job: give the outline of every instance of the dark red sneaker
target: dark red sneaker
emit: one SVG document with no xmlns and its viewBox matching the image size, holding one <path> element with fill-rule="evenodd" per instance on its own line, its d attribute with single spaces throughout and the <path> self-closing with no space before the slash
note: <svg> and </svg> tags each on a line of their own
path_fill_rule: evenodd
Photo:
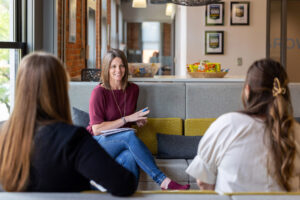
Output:
<svg viewBox="0 0 300 200">
<path fill-rule="evenodd" d="M 190 186 L 190 184 L 183 185 L 179 184 L 176 182 L 171 180 L 169 184 L 168 185 L 167 191 L 168 190 L 189 190 Z M 167 189 L 163 189 L 161 190 L 165 190 Z"/>
</svg>

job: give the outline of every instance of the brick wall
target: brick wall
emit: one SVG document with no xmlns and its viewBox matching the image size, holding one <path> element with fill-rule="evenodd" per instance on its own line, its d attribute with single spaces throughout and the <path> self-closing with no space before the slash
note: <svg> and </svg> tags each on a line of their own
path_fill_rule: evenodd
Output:
<svg viewBox="0 0 300 200">
<path fill-rule="evenodd" d="M 85 54 L 86 46 L 86 15 L 87 17 L 86 10 L 86 0 L 76 0 L 76 42 L 74 43 L 69 42 L 69 0 L 58 0 L 58 20 L 57 18 L 58 24 L 58 55 L 63 61 L 66 65 L 68 71 L 71 77 L 75 77 L 81 75 L 81 69 L 86 68 L 86 58 Z"/>
</svg>

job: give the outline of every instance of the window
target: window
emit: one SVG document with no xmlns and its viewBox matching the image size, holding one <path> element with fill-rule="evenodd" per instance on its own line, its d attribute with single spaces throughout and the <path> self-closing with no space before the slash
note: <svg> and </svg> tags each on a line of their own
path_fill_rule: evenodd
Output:
<svg viewBox="0 0 300 200">
<path fill-rule="evenodd" d="M 143 63 L 156 62 L 158 62 L 158 60 L 154 60 L 155 58 L 159 59 L 158 58 L 160 47 L 160 23 L 158 22 L 143 22 L 142 25 L 142 39 L 143 59 L 142 57 Z M 152 61 L 151 59 L 152 57 Z"/>
<path fill-rule="evenodd" d="M 7 120 L 13 106 L 14 99 L 15 79 L 18 65 L 21 58 L 25 53 L 25 43 L 21 43 L 22 31 L 21 33 L 22 27 L 19 14 L 23 13 L 17 11 L 21 10 L 22 1 L 2 0 L 0 0 L 0 38 L 0 114 L 0 121 Z"/>
</svg>

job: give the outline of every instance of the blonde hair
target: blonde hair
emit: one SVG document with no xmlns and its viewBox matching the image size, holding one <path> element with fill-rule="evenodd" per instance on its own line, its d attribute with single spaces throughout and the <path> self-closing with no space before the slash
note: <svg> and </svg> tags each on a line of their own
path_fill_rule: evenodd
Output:
<svg viewBox="0 0 300 200">
<path fill-rule="evenodd" d="M 268 165 L 269 173 L 274 176 L 280 186 L 284 189 L 288 191 L 290 190 L 290 186 L 288 182 L 292 172 L 294 159 L 296 150 L 293 135 L 293 110 L 291 102 L 290 93 L 288 86 L 288 80 L 286 72 L 279 62 L 277 62 L 270 59 L 263 59 L 255 62 L 251 65 L 247 73 L 247 77 L 244 85 L 249 85 L 250 91 L 248 97 L 245 93 L 245 90 L 243 90 L 242 98 L 245 110 L 243 112 L 249 115 L 264 117 L 269 136 L 271 143 L 270 147 L 275 166 L 275 171 L 272 171 Z"/>
<path fill-rule="evenodd" d="M 112 60 L 117 57 L 121 59 L 125 68 L 125 73 L 122 79 L 122 89 L 125 90 L 128 84 L 128 74 L 129 72 L 128 67 L 128 63 L 125 55 L 121 50 L 115 49 L 110 49 L 105 55 L 103 59 L 102 70 L 101 75 L 101 79 L 103 87 L 107 89 L 111 89 L 110 82 L 109 71 L 111 64 Z"/>
<path fill-rule="evenodd" d="M 47 124 L 59 121 L 71 124 L 72 123 L 69 105 L 68 91 L 68 77 L 62 63 L 55 57 L 47 53 L 37 52 L 26 56 L 21 61 L 17 76 L 16 85 L 14 109 L 8 120 L 3 126 L 0 133 L 0 180 L 3 187 L 6 191 L 25 191 L 27 186 L 30 170 L 30 164 L 31 156 L 34 146 L 33 140 L 35 132 L 36 126 L 43 124 Z"/>
</svg>

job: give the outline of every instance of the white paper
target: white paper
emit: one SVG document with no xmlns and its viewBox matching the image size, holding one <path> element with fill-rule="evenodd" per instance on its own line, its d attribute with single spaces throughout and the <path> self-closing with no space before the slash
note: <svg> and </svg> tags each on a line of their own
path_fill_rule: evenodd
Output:
<svg viewBox="0 0 300 200">
<path fill-rule="evenodd" d="M 118 133 L 126 131 L 135 131 L 136 133 L 136 129 L 130 128 L 119 128 L 115 129 L 112 129 L 101 131 L 102 135 L 101 133 L 102 136 L 107 136 L 109 135 Z"/>
</svg>

